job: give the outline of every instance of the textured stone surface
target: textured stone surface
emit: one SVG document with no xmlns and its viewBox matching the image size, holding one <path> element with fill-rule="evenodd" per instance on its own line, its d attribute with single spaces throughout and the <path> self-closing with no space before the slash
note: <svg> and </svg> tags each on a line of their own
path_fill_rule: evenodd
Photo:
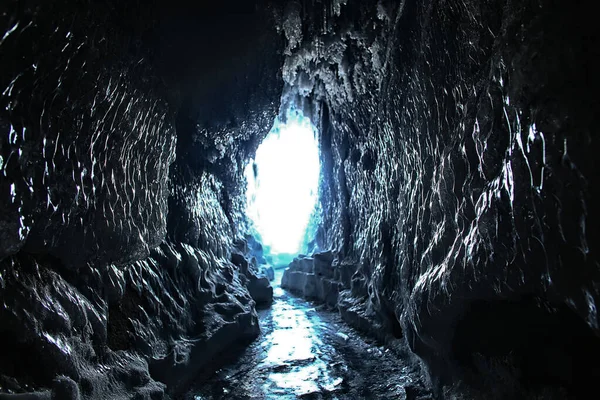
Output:
<svg viewBox="0 0 600 400">
<path fill-rule="evenodd" d="M 218 365 L 221 354 L 241 347 L 260 334 L 253 297 L 267 305 L 272 294 L 268 279 L 258 277 L 258 270 L 243 274 L 231 261 L 236 241 L 246 236 L 242 166 L 268 131 L 277 113 L 283 83 L 280 78 L 284 38 L 275 29 L 268 4 L 209 5 L 160 2 L 142 6 L 136 2 L 81 3 L 67 0 L 48 3 L 9 1 L 0 5 L 0 211 L 0 382 L 0 397 L 71 399 L 162 399 L 183 389 L 190 380 Z M 238 28 L 245 36 L 231 35 Z M 251 257 L 250 248 L 241 256 Z"/>
<path fill-rule="evenodd" d="M 338 300 L 338 294 L 342 283 L 333 277 L 339 274 L 338 270 L 332 266 L 333 256 L 332 252 L 316 253 L 313 257 L 300 257 L 295 259 L 285 270 L 282 278 L 281 287 L 301 295 L 306 298 L 323 302 L 331 307 L 336 307 Z"/>
<path fill-rule="evenodd" d="M 273 289 L 270 284 L 268 276 L 262 274 L 259 268 L 256 264 L 256 258 L 253 256 L 249 262 L 245 255 L 235 251 L 232 255 L 232 262 L 236 265 L 243 276 L 243 282 L 247 287 L 251 297 L 253 298 L 257 305 L 262 307 L 270 305 L 273 299 Z"/>
<path fill-rule="evenodd" d="M 282 278 L 281 287 L 310 300 L 321 302 L 332 308 L 337 308 L 343 320 L 357 329 L 390 345 L 400 345 L 400 343 L 393 343 L 395 339 L 402 338 L 400 326 L 387 327 L 377 320 L 375 314 L 369 304 L 364 282 L 358 283 L 351 278 L 356 271 L 356 265 L 340 263 L 331 251 L 327 252 L 316 253 L 312 257 L 302 256 L 295 259 L 284 271 Z"/>
<path fill-rule="evenodd" d="M 342 263 L 357 266 L 344 301 L 363 307 L 360 312 L 389 332 L 398 331 L 421 359 L 440 396 L 453 385 L 467 382 L 475 388 L 473 393 L 494 393 L 499 398 L 546 396 L 583 395 L 586 387 L 598 378 L 598 370 L 584 367 L 598 356 L 600 330 L 597 309 L 600 298 L 597 225 L 598 179 L 596 156 L 597 151 L 598 101 L 592 94 L 599 87 L 597 74 L 589 72 L 598 66 L 598 30 L 585 5 L 565 2 L 471 1 L 350 1 L 337 3 L 327 2 L 306 9 L 300 20 L 289 14 L 290 55 L 286 58 L 283 76 L 291 90 L 286 97 L 305 96 L 314 119 L 319 121 L 322 161 L 320 248 L 336 250 Z"/>
<path fill-rule="evenodd" d="M 267 280 L 259 277 L 260 248 L 247 237 L 242 168 L 269 129 L 280 108 L 295 103 L 320 129 L 322 172 L 318 248 L 335 251 L 336 259 L 324 254 L 295 262 L 288 285 L 297 285 L 304 295 L 337 305 L 345 319 L 385 337 L 401 338 L 419 358 L 439 397 L 451 397 L 462 390 L 467 398 L 582 397 L 597 380 L 600 351 L 598 232 L 598 136 L 598 28 L 590 3 L 565 1 L 457 0 L 416 1 L 358 0 L 288 1 L 276 6 L 266 1 L 194 2 L 94 2 L 7 0 L 0 7 L 0 353 L 0 392 L 39 398 L 65 396 L 91 398 L 160 398 L 183 387 L 194 374 L 217 364 L 219 351 L 232 349 L 258 334 L 250 283 L 255 299 L 269 300 Z M 248 264 L 248 274 L 234 261 L 237 254 Z"/>
<path fill-rule="evenodd" d="M 174 159 L 175 138 L 171 114 L 160 92 L 161 87 L 148 62 L 128 52 L 120 29 L 100 31 L 89 35 L 90 26 L 111 26 L 109 13 L 105 10 L 85 9 L 73 11 L 67 2 L 57 2 L 43 6 L 10 1 L 2 7 L 3 38 L 0 47 L 2 58 L 0 124 L 0 207 L 3 211 L 0 217 L 0 260 L 24 248 L 25 252 L 48 254 L 61 260 L 65 267 L 76 269 L 88 262 L 100 264 L 126 262 L 147 256 L 150 249 L 160 244 L 166 232 L 166 220 L 169 166 Z"/>
<path fill-rule="evenodd" d="M 258 312 L 261 329 L 261 337 L 212 376 L 204 380 L 198 380 L 182 400 L 256 399 L 334 398 L 344 400 L 365 399 L 432 400 L 431 394 L 424 385 L 420 368 L 404 359 L 398 359 L 393 352 L 369 338 L 361 335 L 342 321 L 338 313 L 332 310 L 327 310 L 277 287 L 273 307 Z M 276 280 L 281 280 L 283 271 L 277 271 Z"/>
</svg>

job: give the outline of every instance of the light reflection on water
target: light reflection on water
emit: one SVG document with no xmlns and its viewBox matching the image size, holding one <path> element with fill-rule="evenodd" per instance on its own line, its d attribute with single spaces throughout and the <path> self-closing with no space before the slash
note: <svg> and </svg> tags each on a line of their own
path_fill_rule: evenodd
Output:
<svg viewBox="0 0 600 400">
<path fill-rule="evenodd" d="M 348 373 L 344 357 L 335 346 L 337 328 L 321 316 L 310 303 L 287 294 L 280 286 L 282 271 L 275 271 L 274 292 L 274 303 L 270 309 L 259 311 L 262 335 L 236 362 L 224 367 L 208 385 L 204 384 L 186 399 L 193 400 L 242 399 L 295 399 L 304 395 L 319 397 L 327 392 L 327 398 L 336 399 L 336 395 L 341 389 Z"/>
<path fill-rule="evenodd" d="M 271 371 L 263 386 L 264 393 L 288 393 L 293 392 L 296 396 L 324 390 L 331 391 L 344 380 L 340 377 L 333 376 L 332 372 L 324 359 L 323 344 L 320 329 L 323 323 L 317 314 L 310 308 L 301 307 L 297 304 L 281 301 L 275 301 L 272 309 L 273 321 L 273 330 L 265 338 L 265 344 L 268 350 L 266 357 L 259 366 Z M 282 289 L 278 288 L 274 292 L 275 297 L 280 297 L 284 293 Z"/>
</svg>

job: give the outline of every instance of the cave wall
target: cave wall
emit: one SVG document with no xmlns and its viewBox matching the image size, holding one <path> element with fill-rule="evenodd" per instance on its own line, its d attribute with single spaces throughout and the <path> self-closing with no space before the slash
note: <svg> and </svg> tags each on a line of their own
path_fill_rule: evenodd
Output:
<svg viewBox="0 0 600 400">
<path fill-rule="evenodd" d="M 491 0 L 485 1 L 289 1 L 279 5 L 238 0 L 211 4 L 56 1 L 49 3 L 10 0 L 1 9 L 0 206 L 0 393 L 36 392 L 33 398 L 100 398 L 162 398 L 167 387 L 175 392 L 204 367 L 217 364 L 219 350 L 231 349 L 258 334 L 254 302 L 247 288 L 257 278 L 246 256 L 242 166 L 266 134 L 278 111 L 282 88 L 284 105 L 298 103 L 320 127 L 322 170 L 319 247 L 335 251 L 330 267 L 343 269 L 344 284 L 337 303 L 343 315 L 402 340 L 419 357 L 438 394 L 465 381 L 474 390 L 504 398 L 550 389 L 551 394 L 579 395 L 599 375 L 596 369 L 582 367 L 598 358 L 598 336 L 597 183 L 595 139 L 598 39 L 592 12 L 584 2 Z"/>
<path fill-rule="evenodd" d="M 337 1 L 297 2 L 284 15 L 288 48 L 283 74 L 288 86 L 317 105 L 314 119 L 319 121 L 322 161 L 320 248 L 337 251 L 337 266 L 353 266 L 352 283 L 342 285 L 338 305 L 343 314 L 359 312 L 372 321 L 372 326 L 403 337 L 410 349 L 419 357 L 439 396 L 464 382 L 472 387 L 471 398 L 484 392 L 502 398 L 551 394 L 561 398 L 580 395 L 599 376 L 594 361 L 598 354 L 598 313 L 600 270 L 598 261 L 597 210 L 597 99 L 598 31 L 587 6 L 581 2 L 541 1 Z"/>
<path fill-rule="evenodd" d="M 254 296 L 264 300 L 268 289 L 247 256 L 243 164 L 265 136 L 279 110 L 283 40 L 273 19 L 277 10 L 267 2 L 236 2 L 188 5 L 183 2 L 77 2 L 65 0 L 48 3 L 9 1 L 1 6 L 0 73 L 1 98 L 0 117 L 0 263 L 0 396 L 29 392 L 35 399 L 122 398 L 159 399 L 182 391 L 190 380 L 219 366 L 219 353 L 240 348 L 259 334 Z"/>
<path fill-rule="evenodd" d="M 165 222 L 168 166 L 174 161 L 175 138 L 172 113 L 168 109 L 150 65 L 141 57 L 139 44 L 130 43 L 119 28 L 93 31 L 90 27 L 113 26 L 111 10 L 74 8 L 67 2 L 58 2 L 43 9 L 32 2 L 8 2 L 3 13 L 2 68 L 2 232 L 1 259 L 22 250 L 34 253 L 39 251 L 60 259 L 66 267 L 74 269 L 87 262 L 120 263 L 141 258 L 160 243 L 166 232 Z M 142 178 L 138 171 L 147 171 Z"/>
</svg>

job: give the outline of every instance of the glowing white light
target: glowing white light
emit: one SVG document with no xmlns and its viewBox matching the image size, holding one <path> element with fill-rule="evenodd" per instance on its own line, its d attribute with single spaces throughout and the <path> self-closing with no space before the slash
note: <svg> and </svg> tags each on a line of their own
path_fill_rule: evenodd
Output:
<svg viewBox="0 0 600 400">
<path fill-rule="evenodd" d="M 262 239 L 264 244 L 271 246 L 272 253 L 297 253 L 305 233 L 309 218 L 317 200 L 319 173 L 319 165 L 318 146 L 313 125 L 308 119 L 297 115 L 291 115 L 285 125 L 276 121 L 272 130 L 259 147 L 254 161 L 255 167 L 251 161 L 244 172 L 248 182 L 247 201 L 247 211 Z"/>
</svg>

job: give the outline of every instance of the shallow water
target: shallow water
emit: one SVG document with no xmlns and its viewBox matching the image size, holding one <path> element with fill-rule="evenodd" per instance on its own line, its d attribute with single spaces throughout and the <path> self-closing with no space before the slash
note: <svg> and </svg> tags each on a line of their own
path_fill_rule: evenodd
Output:
<svg viewBox="0 0 600 400">
<path fill-rule="evenodd" d="M 189 392 L 184 398 L 188 400 L 221 399 L 291 399 L 300 398 L 319 399 L 388 398 L 392 399 L 417 398 L 414 394 L 419 391 L 420 383 L 416 371 L 384 348 L 362 337 L 342 322 L 337 313 L 323 309 L 304 300 L 293 296 L 279 287 L 281 271 L 277 271 L 274 293 L 274 303 L 270 309 L 258 311 L 262 332 L 259 338 L 233 362 L 219 370 L 212 376 L 197 383 L 197 387 Z"/>
</svg>

